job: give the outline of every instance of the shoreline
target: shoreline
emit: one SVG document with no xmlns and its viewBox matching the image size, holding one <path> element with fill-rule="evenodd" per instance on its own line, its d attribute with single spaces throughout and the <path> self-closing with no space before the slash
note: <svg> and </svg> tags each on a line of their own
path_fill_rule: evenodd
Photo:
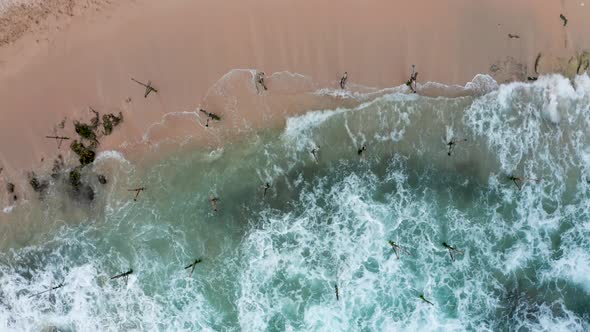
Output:
<svg viewBox="0 0 590 332">
<path fill-rule="evenodd" d="M 333 1 L 277 3 L 269 0 L 252 0 L 220 4 L 209 0 L 188 3 L 178 0 L 163 3 L 153 0 L 113 4 L 98 2 L 94 12 L 80 10 L 76 16 L 66 15 L 47 18 L 46 29 L 60 28 L 53 31 L 31 30 L 0 48 L 0 100 L 2 123 L 0 134 L 0 161 L 2 184 L 0 198 L 4 201 L 6 182 L 16 183 L 20 192 L 27 193 L 26 172 L 50 167 L 59 152 L 54 141 L 43 139 L 45 135 L 73 135 L 72 121 L 89 119 L 88 107 L 96 108 L 102 113 L 123 113 L 125 120 L 113 134 L 102 141 L 99 151 L 116 150 L 126 155 L 141 156 L 155 142 L 189 137 L 203 146 L 219 146 L 234 133 L 281 125 L 287 117 L 320 108 L 353 107 L 358 101 L 341 99 L 339 95 L 318 97 L 309 93 L 325 88 L 335 88 L 343 71 L 349 71 L 349 88 L 366 92 L 365 86 L 380 88 L 402 84 L 408 77 L 411 63 L 416 63 L 419 74 L 418 82 L 439 82 L 448 86 L 466 83 L 477 74 L 490 74 L 500 83 L 522 80 L 535 74 L 533 69 L 536 55 L 541 54 L 539 74 L 556 72 L 571 76 L 578 63 L 588 58 L 582 52 L 590 48 L 590 39 L 582 37 L 588 26 L 582 19 L 590 9 L 570 0 L 539 6 L 532 0 L 514 4 L 506 0 L 475 3 L 465 0 L 443 4 L 390 2 L 375 0 L 360 4 L 350 0 L 339 2 L 336 16 Z M 259 97 L 248 83 L 250 72 L 231 70 L 235 68 L 257 68 L 268 73 L 269 92 Z M 229 119 L 214 130 L 206 130 L 201 116 L 196 122 L 193 114 L 199 106 Z M 160 91 L 143 99 L 143 89 L 129 78 L 152 82 Z M 569 19 L 568 27 L 561 27 L 559 16 L 563 11 Z M 446 94 L 433 83 L 430 96 Z M 187 118 L 170 119 L 170 114 L 186 112 Z M 66 130 L 58 130 L 55 126 L 65 118 L 67 123 Z M 228 83 L 225 79 L 228 72 L 239 76 Z M 40 34 L 46 37 L 40 44 L 35 40 Z M 518 33 L 519 39 L 506 37 L 510 33 Z M 241 105 L 228 108 L 228 100 Z"/>
</svg>

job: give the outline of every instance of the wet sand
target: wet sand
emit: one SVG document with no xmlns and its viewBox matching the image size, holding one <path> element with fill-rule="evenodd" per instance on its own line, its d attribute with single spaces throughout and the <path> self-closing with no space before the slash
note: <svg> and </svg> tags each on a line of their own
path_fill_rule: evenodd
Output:
<svg viewBox="0 0 590 332">
<path fill-rule="evenodd" d="M 348 71 L 350 90 L 363 90 L 365 86 L 381 88 L 402 85 L 408 78 L 411 64 L 417 64 L 419 83 L 428 81 L 463 85 L 479 73 L 492 74 L 500 83 L 538 75 L 533 70 L 535 58 L 541 53 L 539 73 L 572 71 L 565 65 L 570 57 L 590 47 L 588 14 L 590 9 L 579 1 L 520 1 L 496 0 L 482 1 L 458 0 L 438 2 L 429 1 L 353 0 L 286 1 L 260 0 L 230 1 L 136 0 L 110 4 L 105 1 L 55 1 L 53 10 L 61 14 L 43 16 L 35 27 L 18 32 L 0 47 L 0 161 L 2 184 L 26 178 L 27 171 L 50 166 L 58 152 L 71 159 L 67 141 L 58 151 L 56 142 L 43 137 L 54 134 L 74 137 L 72 119 L 90 119 L 89 105 L 102 112 L 122 112 L 126 120 L 114 133 L 101 141 L 100 150 L 117 149 L 136 159 L 160 141 L 173 136 L 177 141 L 189 135 L 205 145 L 221 145 L 227 137 L 245 130 L 282 125 L 286 116 L 321 107 L 334 107 L 340 104 L 340 98 L 317 98 L 308 94 L 320 88 L 337 88 L 341 73 Z M 257 69 L 267 72 L 269 91 L 258 96 L 248 71 L 227 72 L 237 68 Z M 211 129 L 204 126 L 205 118 L 194 114 L 199 106 L 221 115 L 224 120 Z M 151 80 L 159 92 L 143 98 L 144 88 L 131 81 L 132 77 L 144 82 Z M 559 17 L 562 12 L 569 20 L 566 28 Z M 71 15 L 58 8 L 72 5 Z M 63 130 L 55 127 L 64 119 L 68 119 Z M 175 112 L 190 112 L 179 116 L 164 116 Z M 521 38 L 509 38 L 507 34 L 517 34 Z M 20 11 L 9 15 L 24 15 Z M 290 75 L 282 71 L 305 75 Z M 445 93 L 438 90 L 429 94 Z"/>
</svg>

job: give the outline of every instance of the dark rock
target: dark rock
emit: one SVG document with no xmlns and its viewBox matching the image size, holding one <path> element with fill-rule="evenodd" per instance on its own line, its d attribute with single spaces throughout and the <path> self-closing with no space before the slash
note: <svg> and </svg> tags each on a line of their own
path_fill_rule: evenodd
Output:
<svg viewBox="0 0 590 332">
<path fill-rule="evenodd" d="M 73 152 L 79 156 L 79 160 L 81 165 L 86 165 L 92 163 L 94 160 L 96 155 L 94 151 L 90 147 L 86 147 L 82 142 L 77 142 L 79 141 L 75 140 L 71 143 L 70 147 Z"/>
<path fill-rule="evenodd" d="M 49 183 L 48 182 L 43 180 L 39 180 L 34 172 L 31 172 L 29 176 L 31 178 L 30 179 L 29 183 L 35 192 L 41 193 L 45 192 L 49 185 Z"/>
<path fill-rule="evenodd" d="M 74 124 L 76 133 L 82 138 L 92 141 L 96 141 L 97 138 L 93 127 L 90 125 L 75 121 Z"/>
<path fill-rule="evenodd" d="M 98 175 L 98 180 L 100 184 L 104 184 L 103 185 L 107 183 L 107 180 L 105 176 L 101 174 Z"/>
<path fill-rule="evenodd" d="M 57 159 L 54 160 L 54 163 L 52 168 L 51 177 L 55 179 L 59 178 L 60 175 L 62 170 L 64 167 L 64 162 L 63 158 L 61 154 L 59 154 Z"/>
<path fill-rule="evenodd" d="M 79 187 L 81 184 L 81 173 L 80 173 L 82 166 L 79 166 L 70 171 L 69 176 L 69 182 L 72 186 L 75 189 L 79 188 Z"/>
<path fill-rule="evenodd" d="M 119 116 L 115 116 L 114 114 L 107 114 L 103 115 L 103 131 L 104 135 L 110 135 L 112 132 L 113 128 L 117 126 L 122 122 L 123 118 L 122 114 L 123 113 L 119 112 Z"/>
<path fill-rule="evenodd" d="M 15 185 L 12 183 L 7 183 L 7 189 L 8 193 L 14 193 L 15 189 Z"/>
</svg>

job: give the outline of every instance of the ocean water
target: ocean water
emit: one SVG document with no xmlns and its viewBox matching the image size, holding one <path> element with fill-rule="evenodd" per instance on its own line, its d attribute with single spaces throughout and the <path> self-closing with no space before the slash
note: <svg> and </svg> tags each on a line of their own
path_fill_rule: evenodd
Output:
<svg viewBox="0 0 590 332">
<path fill-rule="evenodd" d="M 109 183 L 99 191 L 92 207 L 58 204 L 59 188 L 24 215 L 34 223 L 10 227 L 0 254 L 0 331 L 400 331 L 588 331 L 590 326 L 590 77 L 583 75 L 572 81 L 556 75 L 542 77 L 534 84 L 516 83 L 498 86 L 483 76 L 488 88 L 469 97 L 433 98 L 394 92 L 367 99 L 356 107 L 316 110 L 287 120 L 285 128 L 259 130 L 219 149 L 181 148 L 163 158 L 134 164 L 115 152 L 101 153 L 93 168 L 109 176 Z M 443 241 L 464 251 L 453 262 Z M 136 203 L 126 188 L 146 186 Z M 508 175 L 530 178 L 519 191 Z M 388 243 L 391 239 L 406 249 L 398 258 Z M 133 268 L 129 279 L 108 280 L 111 276 Z M 446 143 L 455 138 L 468 140 L 457 144 L 449 157 Z M 63 287 L 35 297 L 30 296 L 64 282 Z M 191 277 L 185 266 L 201 258 Z M 214 212 L 208 200 L 219 196 L 218 211 Z M 261 186 L 267 182 L 272 184 L 265 197 Z M 309 151 L 318 145 L 317 161 Z M 366 150 L 360 157 L 357 150 L 365 144 Z M 316 92 L 337 95 L 333 90 Z M 422 302 L 420 294 L 434 304 Z"/>
</svg>

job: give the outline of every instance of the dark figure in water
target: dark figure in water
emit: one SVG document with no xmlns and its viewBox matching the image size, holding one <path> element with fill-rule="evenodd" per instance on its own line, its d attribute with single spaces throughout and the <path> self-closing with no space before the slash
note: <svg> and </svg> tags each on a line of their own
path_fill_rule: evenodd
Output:
<svg viewBox="0 0 590 332">
<path fill-rule="evenodd" d="M 400 257 L 400 253 L 402 252 L 406 254 L 411 255 L 411 253 L 407 250 L 399 245 L 393 241 L 388 241 L 394 251 L 397 258 L 398 260 Z"/>
<path fill-rule="evenodd" d="M 313 156 L 317 164 L 318 160 L 317 153 L 319 151 L 320 147 L 319 145 L 317 146 L 310 151 L 310 152 Z"/>
<path fill-rule="evenodd" d="M 125 283 L 127 284 L 129 275 L 131 275 L 133 272 L 133 270 L 131 269 L 126 272 L 124 272 L 120 274 L 114 276 L 109 279 L 113 280 L 115 279 L 124 278 L 125 279 Z"/>
<path fill-rule="evenodd" d="M 560 14 L 560 18 L 563 22 L 563 26 L 565 27 L 567 25 L 568 21 L 568 19 L 562 14 Z"/>
<path fill-rule="evenodd" d="M 220 198 L 211 196 L 210 199 L 211 204 L 214 211 L 216 212 L 218 211 L 217 206 L 217 202 L 220 200 L 218 199 Z"/>
<path fill-rule="evenodd" d="M 415 65 L 412 65 L 412 70 L 410 79 L 406 82 L 406 85 L 411 89 L 413 93 L 416 93 L 417 84 L 417 80 L 418 72 L 415 72 Z"/>
<path fill-rule="evenodd" d="M 357 152 L 359 156 L 362 156 L 363 152 L 366 151 L 366 147 L 364 144 Z"/>
<path fill-rule="evenodd" d="M 451 259 L 454 263 L 456 256 L 456 254 L 463 254 L 463 251 L 458 249 L 455 247 L 449 245 L 445 242 L 443 242 L 442 245 L 447 249 L 448 249 Z"/>
<path fill-rule="evenodd" d="M 346 87 L 346 85 L 348 77 L 347 71 L 346 73 L 345 71 L 340 81 L 340 85 L 341 89 L 345 89 Z"/>
<path fill-rule="evenodd" d="M 263 189 L 263 197 L 265 197 L 267 193 L 268 189 L 272 188 L 271 187 L 270 183 L 266 182 L 265 184 L 260 187 Z"/>
<path fill-rule="evenodd" d="M 339 290 L 337 284 L 335 284 L 335 290 L 336 300 L 339 301 Z"/>
<path fill-rule="evenodd" d="M 100 184 L 104 184 L 103 185 L 107 183 L 107 180 L 105 176 L 100 174 L 96 177 L 98 177 L 98 180 Z"/>
<path fill-rule="evenodd" d="M 263 72 L 257 72 L 255 76 L 255 81 L 257 90 L 260 92 L 259 89 L 259 85 L 262 86 L 262 87 L 265 91 L 268 90 L 266 85 L 265 82 L 265 73 Z"/>
<path fill-rule="evenodd" d="M 135 200 L 136 202 L 139 195 L 142 191 L 146 190 L 146 188 L 144 187 L 139 187 L 141 188 L 129 189 L 127 190 L 130 191 L 135 191 L 136 193 L 134 198 L 134 202 Z"/>
<path fill-rule="evenodd" d="M 192 268 L 189 274 L 189 278 L 191 277 L 195 268 L 197 264 L 201 263 L 203 261 L 200 259 L 196 259 L 194 262 L 185 267 L 185 269 L 187 269 Z"/>
<path fill-rule="evenodd" d="M 531 81 L 537 81 L 538 77 L 534 77 L 534 76 L 532 77 L 530 76 L 526 78 L 528 79 L 526 80 Z"/>
<path fill-rule="evenodd" d="M 467 142 L 467 139 L 457 139 L 453 138 L 452 140 L 447 143 L 448 149 L 448 156 L 452 156 L 451 155 L 454 150 L 456 146 L 459 142 Z"/>
<path fill-rule="evenodd" d="M 421 300 L 433 306 L 434 306 L 434 304 L 425 298 L 423 294 L 422 293 L 419 297 Z"/>
<path fill-rule="evenodd" d="M 63 281 L 57 286 L 53 287 L 41 292 L 32 295 L 29 297 L 35 297 L 43 294 L 63 287 L 64 285 L 65 287 L 65 283 Z"/>
<path fill-rule="evenodd" d="M 519 39 L 520 37 L 519 35 L 513 34 L 515 35 L 511 34 L 508 34 L 508 37 L 511 39 Z"/>
<path fill-rule="evenodd" d="M 526 182 L 537 182 L 540 180 L 529 178 L 517 177 L 513 175 L 511 175 L 507 177 L 511 181 L 516 185 L 519 190 L 522 190 L 522 188 Z"/>
</svg>

